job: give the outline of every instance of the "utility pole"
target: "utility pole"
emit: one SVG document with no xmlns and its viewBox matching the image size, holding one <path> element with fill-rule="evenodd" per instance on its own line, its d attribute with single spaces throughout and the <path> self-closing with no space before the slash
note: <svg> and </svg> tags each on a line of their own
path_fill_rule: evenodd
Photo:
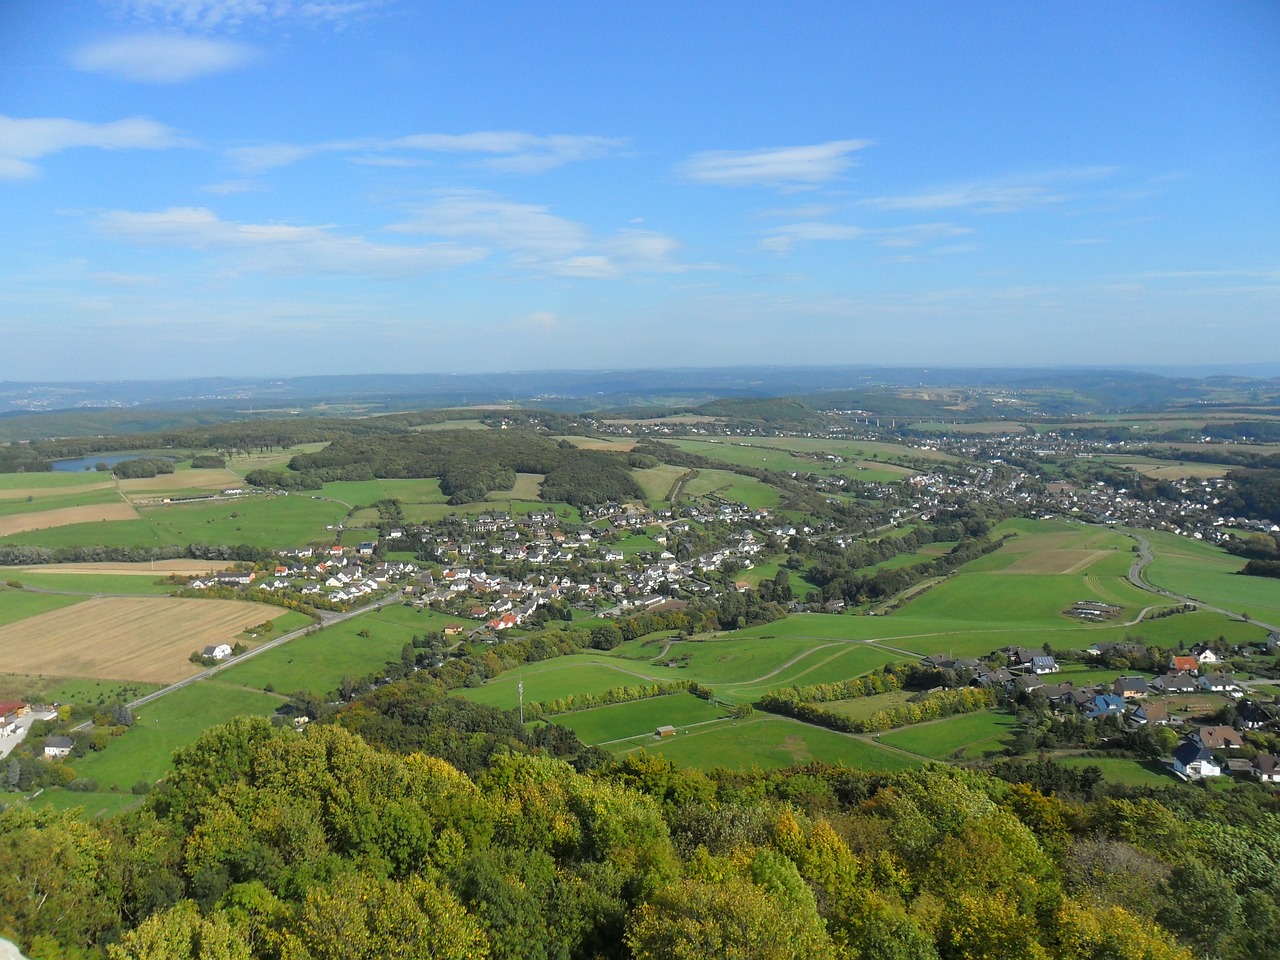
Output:
<svg viewBox="0 0 1280 960">
<path fill-rule="evenodd" d="M 519 702 L 519 709 L 520 721 L 522 725 L 524 724 L 523 703 L 523 682 L 522 680 L 518 682 Z"/>
</svg>

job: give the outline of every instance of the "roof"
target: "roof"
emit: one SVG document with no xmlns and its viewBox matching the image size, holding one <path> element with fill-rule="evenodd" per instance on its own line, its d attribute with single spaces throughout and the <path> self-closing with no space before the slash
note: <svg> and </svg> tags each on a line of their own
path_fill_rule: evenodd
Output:
<svg viewBox="0 0 1280 960">
<path fill-rule="evenodd" d="M 51 736 L 46 739 L 45 746 L 49 748 L 68 749 L 74 747 L 74 742 L 70 737 L 60 736 Z"/>
</svg>

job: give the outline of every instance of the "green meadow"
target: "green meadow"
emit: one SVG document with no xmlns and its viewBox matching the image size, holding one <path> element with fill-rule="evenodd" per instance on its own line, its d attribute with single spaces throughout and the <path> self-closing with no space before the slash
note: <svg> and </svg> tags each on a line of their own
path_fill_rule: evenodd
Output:
<svg viewBox="0 0 1280 960">
<path fill-rule="evenodd" d="M 1159 531 L 1143 531 L 1142 535 L 1150 541 L 1155 559 L 1145 570 L 1145 579 L 1155 586 L 1273 624 L 1280 625 L 1280 580 L 1238 575 L 1246 561 L 1211 545 Z"/>
<path fill-rule="evenodd" d="M 59 609 L 81 601 L 84 597 L 32 593 L 0 585 L 0 626 Z M 14 574 L 8 575 L 18 579 Z"/>
<path fill-rule="evenodd" d="M 399 661 L 403 646 L 417 636 L 442 629 L 460 619 L 428 610 L 419 611 L 402 605 L 390 605 L 299 637 L 220 672 L 218 676 L 221 681 L 261 690 L 269 684 L 280 694 L 304 691 L 323 696 L 337 689 L 344 676 L 362 678 L 384 666 L 388 661 Z"/>
<path fill-rule="evenodd" d="M 718 768 L 737 769 L 775 769 L 813 762 L 840 763 L 862 769 L 894 771 L 912 768 L 921 762 L 910 756 L 878 746 L 874 742 L 776 716 L 757 714 L 743 720 L 728 720 L 680 731 L 673 737 L 659 739 L 649 736 L 615 746 L 615 753 L 622 754 L 641 749 L 667 758 L 683 766 L 709 770 Z"/>
<path fill-rule="evenodd" d="M 67 488 L 54 488 L 57 492 L 39 496 L 29 495 L 20 499 L 0 499 L 0 516 L 8 516 L 33 513 L 72 507 L 121 502 L 121 496 L 114 488 L 77 491 L 73 488 L 62 492 Z"/>
<path fill-rule="evenodd" d="M 724 718 L 727 712 L 721 707 L 685 693 L 595 708 L 554 717 L 550 721 L 574 731 L 585 744 L 609 743 L 628 738 L 650 735 L 660 726 L 669 725 L 681 728 Z"/>
<path fill-rule="evenodd" d="M 122 735 L 114 739 L 102 750 L 70 761 L 78 776 L 97 782 L 100 788 L 118 788 L 128 790 L 139 781 L 154 783 L 171 769 L 173 751 L 192 742 L 205 730 L 241 714 L 271 715 L 283 701 L 283 697 L 240 687 L 220 677 L 189 685 L 135 710 L 135 724 Z"/>
<path fill-rule="evenodd" d="M 18 490 L 64 490 L 75 487 L 101 483 L 112 479 L 111 475 L 95 471 L 72 472 L 68 471 L 49 471 L 45 472 L 0 473 L 0 499 L 5 498 L 5 491 Z"/>
<path fill-rule="evenodd" d="M 155 578 L 142 575 L 122 574 L 70 573 L 42 572 L 14 572 L 12 576 L 27 587 L 70 594 L 95 595 L 164 595 L 178 588 L 158 573 Z"/>
<path fill-rule="evenodd" d="M 761 481 L 725 470 L 711 469 L 699 469 L 696 476 L 685 483 L 681 489 L 681 497 L 695 497 L 713 495 L 726 500 L 740 502 L 751 508 L 769 508 L 777 505 L 781 498 L 777 489 Z"/>
<path fill-rule="evenodd" d="M 922 723 L 880 734 L 878 738 L 881 742 L 922 757 L 939 760 L 946 759 L 963 750 L 965 759 L 975 759 L 987 755 L 999 753 L 1004 749 L 1016 724 L 1015 718 L 1009 714 L 992 711 L 982 711 L 977 713 L 957 715 L 940 720 Z"/>
<path fill-rule="evenodd" d="M 514 710 L 519 702 L 519 683 L 524 682 L 524 702 L 544 702 L 579 693 L 598 694 L 617 687 L 642 685 L 685 678 L 677 670 L 623 661 L 597 654 L 582 654 L 542 661 L 507 671 L 478 687 L 458 689 L 455 694 L 478 703 Z"/>
</svg>

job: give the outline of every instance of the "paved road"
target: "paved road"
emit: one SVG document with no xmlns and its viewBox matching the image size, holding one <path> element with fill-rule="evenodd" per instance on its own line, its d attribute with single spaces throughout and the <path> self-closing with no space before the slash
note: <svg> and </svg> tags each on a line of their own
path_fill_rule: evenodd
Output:
<svg viewBox="0 0 1280 960">
<path fill-rule="evenodd" d="M 1140 534 L 1131 532 L 1126 534 L 1137 542 L 1139 549 L 1138 555 L 1128 573 L 1128 579 L 1132 584 L 1141 589 L 1175 601 L 1193 605 L 1201 609 L 1222 614 L 1242 622 L 1249 622 L 1273 632 L 1280 632 L 1280 626 L 1244 617 L 1237 611 L 1230 610 L 1156 587 L 1147 582 L 1143 575 L 1146 568 L 1154 559 L 1149 540 Z"/>
<path fill-rule="evenodd" d="M 192 684 L 213 676 L 222 671 L 284 644 L 317 628 L 317 625 L 310 625 L 279 637 L 195 675 L 134 700 L 126 705 L 132 710 Z M 326 611 L 317 611 L 321 621 L 318 627 L 327 627 L 402 600 L 403 593 L 398 591 L 370 605 L 341 613 Z M 88 721 L 74 728 L 76 732 L 87 730 L 93 727 L 92 721 Z"/>
</svg>

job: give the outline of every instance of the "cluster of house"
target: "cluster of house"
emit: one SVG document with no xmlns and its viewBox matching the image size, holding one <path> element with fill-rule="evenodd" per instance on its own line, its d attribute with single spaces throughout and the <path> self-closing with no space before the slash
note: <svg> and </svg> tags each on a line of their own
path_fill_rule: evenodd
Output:
<svg viewBox="0 0 1280 960">
<path fill-rule="evenodd" d="M 227 571 L 205 578 L 197 578 L 187 582 L 188 589 L 203 590 L 218 586 L 252 588 L 269 592 L 294 592 L 305 597 L 321 597 L 334 603 L 349 604 L 371 596 L 396 583 L 404 581 L 417 573 L 418 567 L 414 563 L 372 561 L 373 543 L 366 543 L 351 551 L 337 544 L 319 552 L 310 547 L 294 548 L 281 552 L 286 561 L 275 565 L 273 574 L 259 577 L 259 571 Z"/>
<path fill-rule="evenodd" d="M 1239 755 L 1244 741 L 1237 730 L 1229 726 L 1204 726 L 1182 739 L 1174 753 L 1172 770 L 1185 780 L 1199 780 L 1221 776 L 1226 772 L 1234 776 L 1255 779 L 1263 783 L 1280 784 L 1280 758 L 1272 754 L 1258 754 L 1250 758 Z M 1273 704 L 1256 704 L 1250 715 L 1250 723 L 1274 723 L 1280 730 L 1280 709 Z"/>
<path fill-rule="evenodd" d="M 18 720 L 31 712 L 30 704 L 18 701 L 1 701 L 0 706 L 0 736 L 8 736 L 18 731 Z"/>
</svg>

